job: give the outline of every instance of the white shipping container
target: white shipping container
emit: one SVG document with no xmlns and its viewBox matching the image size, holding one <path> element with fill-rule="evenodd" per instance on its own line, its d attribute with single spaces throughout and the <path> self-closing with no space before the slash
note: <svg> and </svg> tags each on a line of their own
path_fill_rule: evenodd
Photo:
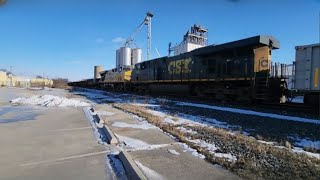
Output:
<svg viewBox="0 0 320 180">
<path fill-rule="evenodd" d="M 320 90 L 319 72 L 320 64 L 320 42 L 319 44 L 315 44 L 302 46 L 296 46 L 296 50 L 295 81 L 295 89 L 302 90 Z"/>
</svg>

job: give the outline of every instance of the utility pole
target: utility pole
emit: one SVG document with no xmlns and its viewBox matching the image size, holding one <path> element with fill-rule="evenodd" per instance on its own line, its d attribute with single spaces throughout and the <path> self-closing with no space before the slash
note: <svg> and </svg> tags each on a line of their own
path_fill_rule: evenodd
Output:
<svg viewBox="0 0 320 180">
<path fill-rule="evenodd" d="M 147 32 L 148 45 L 147 50 L 147 60 L 150 60 L 151 44 L 151 37 L 152 39 L 151 30 L 151 20 L 154 15 L 152 13 L 148 12 L 147 11 L 147 15 L 145 23 L 148 27 Z"/>
</svg>

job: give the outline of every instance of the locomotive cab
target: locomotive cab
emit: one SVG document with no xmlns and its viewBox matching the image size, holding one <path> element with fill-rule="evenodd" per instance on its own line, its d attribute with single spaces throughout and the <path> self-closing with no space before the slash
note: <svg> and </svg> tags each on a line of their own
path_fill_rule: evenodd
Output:
<svg viewBox="0 0 320 180">
<path fill-rule="evenodd" d="M 255 72 L 254 79 L 254 98 L 258 101 L 266 102 L 285 103 L 288 95 L 288 90 L 286 82 L 281 73 L 282 69 L 279 71 L 277 65 L 276 67 L 272 66 L 272 49 L 279 49 L 279 43 L 274 40 L 269 39 L 269 46 L 258 47 L 254 49 L 254 74 Z"/>
</svg>

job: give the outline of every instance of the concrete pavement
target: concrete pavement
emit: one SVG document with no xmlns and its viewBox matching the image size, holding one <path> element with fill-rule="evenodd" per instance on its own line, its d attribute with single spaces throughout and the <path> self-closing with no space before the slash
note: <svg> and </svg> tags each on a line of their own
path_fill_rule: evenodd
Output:
<svg viewBox="0 0 320 180">
<path fill-rule="evenodd" d="M 81 108 L 45 108 L 37 106 L 11 106 L 7 101 L 18 96 L 30 96 L 36 94 L 53 94 L 64 97 L 79 98 L 83 98 L 76 95 L 72 95 L 64 91 L 57 91 L 49 92 L 41 91 L 37 92 L 27 90 L 11 89 L 11 90 L 0 88 L 0 142 L 1 146 L 0 151 L 0 179 L 24 179 L 28 180 L 47 179 L 112 179 L 111 171 L 106 164 L 106 147 L 99 145 L 93 135 L 92 128 Z M 107 125 L 122 143 L 116 147 L 109 147 L 112 148 L 125 149 L 131 157 L 135 163 L 148 179 L 240 179 L 230 172 L 218 166 L 213 165 L 200 158 L 193 156 L 190 152 L 186 152 L 179 142 L 177 142 L 155 127 L 151 128 L 147 125 L 141 128 L 141 119 L 121 111 L 105 104 L 96 104 L 95 108 L 104 119 Z M 120 126 L 113 126 L 115 123 L 120 123 Z"/>
<path fill-rule="evenodd" d="M 97 143 L 92 133 L 92 129 L 81 108 L 46 108 L 27 106 L 12 106 L 4 99 L 8 98 L 4 89 L 0 88 L 2 98 L 0 108 L 0 179 L 8 179 L 12 180 L 19 179 L 31 180 L 70 179 L 84 180 L 93 179 L 110 179 L 111 177 L 105 166 L 105 148 Z M 10 96 L 20 95 L 18 93 L 25 94 L 25 90 L 20 90 L 14 89 L 15 94 Z M 21 119 L 16 121 L 20 117 L 27 117 Z"/>
</svg>

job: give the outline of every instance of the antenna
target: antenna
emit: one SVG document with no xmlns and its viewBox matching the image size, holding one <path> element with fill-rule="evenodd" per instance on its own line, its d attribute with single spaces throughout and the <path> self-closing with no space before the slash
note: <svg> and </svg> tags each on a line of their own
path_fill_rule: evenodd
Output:
<svg viewBox="0 0 320 180">
<path fill-rule="evenodd" d="M 155 49 L 157 53 L 158 57 L 162 57 L 161 56 L 157 48 L 155 48 Z"/>
<path fill-rule="evenodd" d="M 173 51 L 172 43 L 170 42 L 168 46 L 168 57 L 172 56 L 171 55 L 172 50 Z"/>
</svg>

